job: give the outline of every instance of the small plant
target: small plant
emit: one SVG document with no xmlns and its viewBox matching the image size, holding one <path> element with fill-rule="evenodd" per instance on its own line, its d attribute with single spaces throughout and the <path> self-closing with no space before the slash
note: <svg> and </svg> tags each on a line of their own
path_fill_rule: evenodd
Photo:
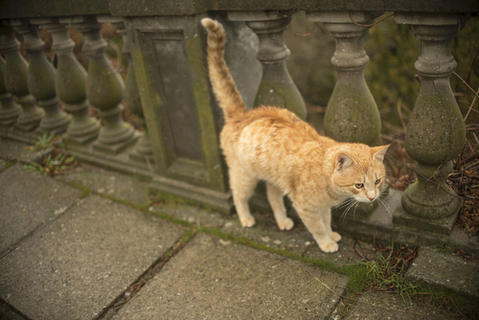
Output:
<svg viewBox="0 0 479 320">
<path fill-rule="evenodd" d="M 62 153 L 57 150 L 54 155 L 48 155 L 40 164 L 32 162 L 24 166 L 24 170 L 28 172 L 38 172 L 38 173 L 51 176 L 62 173 L 64 171 L 70 166 L 77 164 L 75 160 L 72 156 L 68 156 Z"/>
<path fill-rule="evenodd" d="M 30 148 L 30 151 L 33 152 L 42 151 L 48 148 L 53 148 L 53 140 L 57 137 L 54 135 L 49 133 L 45 133 L 42 135 L 38 136 L 38 138 L 33 144 Z"/>
</svg>

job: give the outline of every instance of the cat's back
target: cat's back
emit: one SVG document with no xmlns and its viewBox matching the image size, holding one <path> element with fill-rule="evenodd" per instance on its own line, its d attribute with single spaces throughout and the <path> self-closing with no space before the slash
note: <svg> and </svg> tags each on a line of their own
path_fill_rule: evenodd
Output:
<svg viewBox="0 0 479 320">
<path fill-rule="evenodd" d="M 254 172 L 259 178 L 275 180 L 289 172 L 294 172 L 307 163 L 306 159 L 318 156 L 326 150 L 333 140 L 319 135 L 311 126 L 286 109 L 281 109 L 273 107 L 261 107 L 246 112 L 240 117 L 235 117 L 227 120 L 221 134 L 221 144 L 226 157 L 237 166 L 241 165 L 247 172 Z M 289 179 L 285 175 L 283 179 Z"/>
<path fill-rule="evenodd" d="M 291 139 L 297 142 L 298 140 L 305 141 L 313 141 L 330 140 L 321 136 L 308 124 L 299 118 L 293 113 L 287 109 L 272 107 L 260 107 L 251 110 L 243 114 L 239 117 L 235 117 L 227 120 L 223 131 L 226 133 L 228 140 L 234 139 L 238 142 L 242 141 L 250 143 L 252 138 L 258 141 L 265 140 L 272 142 L 272 138 L 276 143 L 291 141 Z"/>
</svg>

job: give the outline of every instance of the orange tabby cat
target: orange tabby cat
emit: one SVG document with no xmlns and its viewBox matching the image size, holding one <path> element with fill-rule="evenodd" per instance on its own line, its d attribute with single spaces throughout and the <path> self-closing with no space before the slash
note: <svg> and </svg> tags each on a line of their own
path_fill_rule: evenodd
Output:
<svg viewBox="0 0 479 320">
<path fill-rule="evenodd" d="M 341 236 L 331 230 L 331 208 L 350 197 L 359 202 L 372 202 L 380 195 L 379 189 L 385 179 L 385 168 L 382 162 L 388 146 L 372 147 L 363 144 L 339 143 L 329 138 L 321 136 L 309 125 L 288 110 L 265 106 L 248 111 L 234 82 L 224 59 L 225 32 L 221 24 L 205 17 L 201 22 L 208 32 L 208 61 L 210 78 L 216 97 L 225 115 L 225 123 L 220 136 L 221 144 L 229 169 L 230 186 L 232 191 L 234 203 L 242 226 L 251 227 L 256 223 L 248 208 L 248 200 L 253 193 L 258 180 L 265 180 L 267 188 L 267 196 L 273 210 L 279 230 L 291 230 L 295 224 L 287 215 L 282 196 L 288 195 L 302 220 L 323 252 L 336 252 Z"/>
</svg>

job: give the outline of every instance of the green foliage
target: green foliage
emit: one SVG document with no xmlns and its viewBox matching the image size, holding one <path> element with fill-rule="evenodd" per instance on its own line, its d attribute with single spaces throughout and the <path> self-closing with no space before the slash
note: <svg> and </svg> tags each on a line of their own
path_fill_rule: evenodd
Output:
<svg viewBox="0 0 479 320">
<path fill-rule="evenodd" d="M 415 77 L 417 72 L 413 66 L 420 54 L 420 42 L 414 36 L 408 26 L 395 24 L 393 19 L 390 18 L 372 27 L 369 31 L 369 37 L 366 38 L 364 47 L 370 58 L 370 63 L 365 69 L 365 77 L 371 92 L 376 101 L 379 109 L 387 109 L 391 112 L 384 113 L 383 117 L 387 122 L 397 126 L 401 126 L 400 116 L 397 110 L 398 101 L 401 101 L 402 106 L 410 110 L 413 108 L 420 86 Z"/>
<path fill-rule="evenodd" d="M 53 141 L 56 137 L 55 135 L 48 133 L 44 133 L 44 134 L 37 137 L 39 138 L 35 141 L 33 143 L 30 150 L 32 152 L 42 151 L 48 148 L 50 148 L 54 147 L 53 145 Z"/>
<path fill-rule="evenodd" d="M 304 11 L 293 15 L 292 21 L 288 26 L 284 33 L 284 39 L 286 46 L 290 49 L 291 54 L 287 61 L 288 70 L 292 79 L 298 88 L 305 102 L 317 106 L 325 107 L 334 88 L 336 73 L 330 61 L 335 49 L 335 39 L 321 30 L 320 26 L 307 20 Z"/>
<path fill-rule="evenodd" d="M 74 163 L 75 159 L 71 156 L 68 156 L 59 152 L 55 156 L 49 155 L 40 163 L 31 162 L 23 167 L 25 171 L 30 172 L 37 172 L 41 174 L 53 176 L 53 175 L 58 174 L 67 169 L 67 166 Z"/>
<path fill-rule="evenodd" d="M 453 40 L 452 47 L 452 53 L 458 64 L 455 72 L 469 84 L 476 92 L 479 88 L 479 17 L 472 17 L 466 23 L 464 29 L 460 31 L 459 36 Z M 474 95 L 456 75 L 451 76 L 451 87 L 454 93 L 455 92 L 458 99 L 458 103 L 464 116 L 466 114 L 473 99 Z M 479 101 L 476 100 L 476 110 L 478 109 Z"/>
<path fill-rule="evenodd" d="M 372 279 L 372 285 L 377 288 L 392 290 L 396 291 L 400 294 L 404 301 L 411 300 L 411 295 L 415 292 L 418 287 L 406 282 L 404 279 L 405 274 L 404 265 L 401 265 L 398 271 L 398 266 L 401 262 L 401 260 L 394 261 L 391 259 L 393 252 L 391 249 L 389 256 L 384 258 L 382 254 L 378 254 L 378 260 L 360 262 L 367 267 L 367 276 L 370 282 Z"/>
</svg>

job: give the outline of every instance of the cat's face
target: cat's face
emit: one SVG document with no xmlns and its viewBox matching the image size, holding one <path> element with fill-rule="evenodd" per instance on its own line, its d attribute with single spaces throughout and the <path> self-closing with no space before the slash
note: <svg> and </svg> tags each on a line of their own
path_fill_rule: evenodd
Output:
<svg viewBox="0 0 479 320">
<path fill-rule="evenodd" d="M 386 171 L 383 162 L 384 156 L 388 146 L 375 147 L 371 148 L 364 145 L 353 145 L 337 155 L 335 161 L 335 170 L 332 177 L 333 188 L 345 198 L 354 198 L 356 201 L 369 203 L 377 199 L 380 195 L 380 188 L 384 182 L 386 177 Z"/>
</svg>

